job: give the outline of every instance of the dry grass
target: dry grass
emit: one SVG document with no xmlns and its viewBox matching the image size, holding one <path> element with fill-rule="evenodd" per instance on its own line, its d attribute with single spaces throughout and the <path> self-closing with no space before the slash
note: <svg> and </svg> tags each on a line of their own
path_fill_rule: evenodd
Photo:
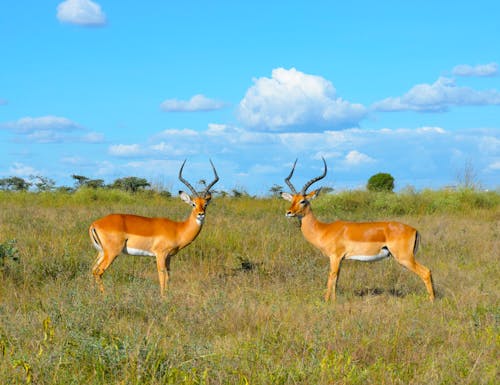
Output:
<svg viewBox="0 0 500 385">
<path fill-rule="evenodd" d="M 166 300 L 160 300 L 155 263 L 151 258 L 120 256 L 103 277 L 108 293 L 101 297 L 89 273 L 95 254 L 88 239 L 87 227 L 95 218 L 114 211 L 185 218 L 190 208 L 175 198 L 90 195 L 86 196 L 0 196 L 0 243 L 16 238 L 21 262 L 7 261 L 0 272 L 0 384 L 415 384 L 495 384 L 499 381 L 500 325 L 498 249 L 500 240 L 500 208 L 497 194 L 457 208 L 452 197 L 439 195 L 433 200 L 423 194 L 413 198 L 419 202 L 408 212 L 399 211 L 412 197 L 397 197 L 386 202 L 378 195 L 375 208 L 354 193 L 350 196 L 320 197 L 315 206 L 320 219 L 333 219 L 339 211 L 344 218 L 397 219 L 416 226 L 424 236 L 418 258 L 433 271 L 438 300 L 430 304 L 420 279 L 391 260 L 370 264 L 345 261 L 339 278 L 337 304 L 326 304 L 322 301 L 327 275 L 327 260 L 305 242 L 295 224 L 284 217 L 286 202 L 272 199 L 214 199 L 207 213 L 207 224 L 197 240 L 172 260 L 172 281 Z M 426 212 L 427 201 L 435 205 L 431 213 Z"/>
</svg>

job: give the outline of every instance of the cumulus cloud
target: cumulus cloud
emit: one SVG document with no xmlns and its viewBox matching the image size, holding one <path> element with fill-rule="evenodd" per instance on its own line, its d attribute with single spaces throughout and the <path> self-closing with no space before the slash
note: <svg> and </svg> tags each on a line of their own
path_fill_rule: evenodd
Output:
<svg viewBox="0 0 500 385">
<path fill-rule="evenodd" d="M 108 151 L 110 155 L 120 157 L 131 157 L 140 156 L 145 154 L 145 152 L 139 144 L 132 144 L 128 145 L 124 144 L 119 144 L 115 145 L 111 145 Z"/>
<path fill-rule="evenodd" d="M 49 115 L 40 117 L 27 117 L 21 118 L 15 121 L 0 123 L 0 129 L 6 129 L 11 131 L 17 135 L 21 140 L 38 143 L 75 142 L 98 143 L 103 141 L 103 135 L 95 132 L 82 135 L 74 132 L 85 131 L 85 128 L 79 124 L 67 118 Z"/>
<path fill-rule="evenodd" d="M 102 133 L 92 132 L 82 136 L 81 139 L 82 142 L 91 143 L 102 143 L 104 140 L 104 136 Z"/>
<path fill-rule="evenodd" d="M 221 109 L 226 105 L 223 102 L 208 98 L 201 94 L 197 94 L 187 101 L 175 99 L 168 99 L 161 103 L 160 107 L 162 111 L 169 112 L 182 112 L 205 111 L 211 111 Z"/>
<path fill-rule="evenodd" d="M 375 161 L 374 159 L 373 159 L 369 156 L 365 154 L 355 150 L 351 150 L 353 151 L 349 151 L 344 160 L 347 165 L 353 166 L 357 166 L 366 163 L 371 163 Z"/>
<path fill-rule="evenodd" d="M 498 160 L 493 162 L 488 166 L 488 170 L 492 171 L 496 171 L 500 172 L 500 160 Z"/>
<path fill-rule="evenodd" d="M 227 191 L 236 186 L 247 189 L 251 193 L 267 193 L 274 184 L 284 184 L 283 180 L 290 171 L 291 163 L 298 157 L 300 166 L 294 176 L 294 183 L 300 186 L 322 169 L 321 157 L 326 157 L 328 164 L 328 174 L 323 185 L 339 189 L 364 187 L 368 178 L 378 172 L 388 172 L 396 178 L 396 189 L 410 185 L 420 188 L 437 188 L 454 183 L 457 169 L 469 158 L 478 159 L 478 178 L 488 186 L 496 186 L 498 178 L 498 140 L 495 129 L 447 130 L 441 127 L 425 126 L 409 128 L 362 129 L 358 128 L 317 132 L 277 132 L 257 131 L 228 125 L 210 124 L 205 130 L 171 129 L 160 132 L 143 143 L 117 144 L 108 148 L 108 153 L 113 155 L 113 160 L 102 172 L 103 177 L 115 178 L 119 175 L 137 175 L 148 178 L 170 178 L 173 187 L 171 191 L 176 191 L 177 175 L 180 164 L 187 158 L 189 166 L 187 172 L 191 181 L 195 181 L 211 175 L 208 159 L 212 158 L 222 179 L 218 187 Z M 95 173 L 95 167 L 89 167 L 90 172 Z"/>
<path fill-rule="evenodd" d="M 55 116 L 43 116 L 41 117 L 26 117 L 18 119 L 17 121 L 0 124 L 0 127 L 6 128 L 12 130 L 17 133 L 33 133 L 44 130 L 59 131 L 71 131 L 81 129 L 81 126 L 67 118 Z"/>
<path fill-rule="evenodd" d="M 498 63 L 490 63 L 486 64 L 473 66 L 462 64 L 463 65 L 458 65 L 453 68 L 452 73 L 457 76 L 471 77 L 472 76 L 483 77 L 487 77 L 496 76 L 498 73 Z"/>
<path fill-rule="evenodd" d="M 12 166 L 11 166 L 9 170 L 10 174 L 22 177 L 28 177 L 32 175 L 36 175 L 40 174 L 40 172 L 31 166 L 29 166 L 19 162 L 14 162 Z"/>
<path fill-rule="evenodd" d="M 59 4 L 57 8 L 57 18 L 64 23 L 75 24 L 83 26 L 102 26 L 106 24 L 106 15 L 101 9 L 100 5 L 90 0 L 66 0 Z"/>
<path fill-rule="evenodd" d="M 296 128 L 307 128 L 307 131 L 321 131 L 326 129 L 352 127 L 357 125 L 367 112 L 365 107 L 360 104 L 354 104 L 344 100 L 336 95 L 336 91 L 331 82 L 319 76 L 306 74 L 293 68 L 289 69 L 279 68 L 273 70 L 271 78 L 262 77 L 254 80 L 254 85 L 248 89 L 238 108 L 238 115 L 240 120 L 245 126 L 255 129 L 274 131 L 285 131 Z"/>
<path fill-rule="evenodd" d="M 379 111 L 402 111 L 406 110 L 422 112 L 441 112 L 446 111 L 452 106 L 461 106 L 500 105 L 500 94 L 497 90 L 479 91 L 466 87 L 460 87 L 456 85 L 454 79 L 444 77 L 440 77 L 434 84 L 420 84 L 415 86 L 401 97 L 391 97 L 373 104 L 372 109 Z"/>
</svg>

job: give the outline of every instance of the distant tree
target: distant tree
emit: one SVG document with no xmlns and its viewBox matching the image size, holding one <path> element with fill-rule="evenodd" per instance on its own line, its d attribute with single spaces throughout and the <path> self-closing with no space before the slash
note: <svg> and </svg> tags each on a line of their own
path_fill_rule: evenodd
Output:
<svg viewBox="0 0 500 385">
<path fill-rule="evenodd" d="M 46 177 L 40 176 L 31 176 L 32 183 L 34 184 L 38 191 L 50 191 L 54 190 L 55 186 L 55 181 L 52 179 Z"/>
<path fill-rule="evenodd" d="M 96 189 L 105 187 L 104 182 L 104 180 L 100 179 L 91 179 L 87 177 L 79 175 L 71 175 L 74 180 L 75 178 L 75 188 L 78 189 L 82 187 L 86 187 Z"/>
<path fill-rule="evenodd" d="M 74 179 L 75 179 L 75 188 L 79 188 L 84 186 L 89 179 L 90 178 L 83 176 L 74 174 L 70 176 Z"/>
<path fill-rule="evenodd" d="M 480 188 L 480 184 L 477 176 L 477 172 L 471 160 L 467 160 L 464 165 L 464 169 L 457 173 L 457 179 L 459 187 L 465 189 L 469 189 L 474 190 Z"/>
<path fill-rule="evenodd" d="M 334 188 L 326 186 L 322 187 L 321 188 L 321 193 L 324 194 L 332 193 L 334 190 Z"/>
<path fill-rule="evenodd" d="M 279 197 L 281 193 L 282 191 L 283 193 L 283 186 L 282 186 L 275 184 L 269 189 L 269 191 L 273 197 Z"/>
<path fill-rule="evenodd" d="M 104 180 L 100 179 L 90 179 L 85 182 L 84 186 L 87 187 L 94 189 L 103 188 L 105 187 Z"/>
<path fill-rule="evenodd" d="M 115 180 L 111 186 L 111 187 L 135 193 L 141 189 L 145 188 L 150 186 L 146 179 L 142 178 L 134 177 L 126 177 Z"/>
<path fill-rule="evenodd" d="M 383 191 L 392 192 L 394 188 L 394 179 L 391 174 L 385 173 L 379 173 L 370 177 L 367 184 L 367 189 L 370 191 Z"/>
<path fill-rule="evenodd" d="M 238 198 L 245 197 L 249 196 L 248 192 L 241 188 L 234 188 L 231 190 L 231 194 L 234 198 Z"/>
<path fill-rule="evenodd" d="M 28 182 L 22 178 L 18 177 L 7 177 L 9 178 L 4 178 L 0 179 L 0 189 L 4 190 L 15 191 L 25 191 L 29 189 L 31 185 L 32 184 Z"/>
</svg>

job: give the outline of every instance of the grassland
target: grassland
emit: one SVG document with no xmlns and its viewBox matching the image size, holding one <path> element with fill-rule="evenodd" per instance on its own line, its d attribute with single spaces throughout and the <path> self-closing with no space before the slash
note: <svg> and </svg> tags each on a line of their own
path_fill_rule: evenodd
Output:
<svg viewBox="0 0 500 385">
<path fill-rule="evenodd" d="M 500 247 L 500 199 L 499 192 L 449 191 L 391 194 L 356 192 L 320 196 L 313 205 L 317 218 L 327 221 L 337 218 L 359 220 L 396 219 L 417 227 L 423 236 L 418 259 L 432 270 L 438 299 L 430 304 L 421 280 L 390 259 L 372 264 L 349 261 L 343 263 L 335 305 L 322 302 L 328 270 L 327 259 L 305 242 L 295 221 L 284 218 L 287 202 L 277 199 L 215 198 L 208 209 L 206 225 L 194 243 L 173 258 L 171 284 L 166 299 L 160 299 L 154 259 L 120 255 L 104 276 L 107 293 L 101 296 L 91 278 L 90 269 L 95 256 L 86 231 L 92 220 L 114 211 L 184 219 L 190 209 L 177 198 L 166 198 L 154 193 L 134 195 L 110 191 L 80 191 L 73 194 L 51 193 L 0 193 L 0 244 L 16 240 L 19 262 L 6 256 L 0 269 L 0 384 L 445 384 L 499 384 L 500 330 L 499 254 Z"/>
</svg>

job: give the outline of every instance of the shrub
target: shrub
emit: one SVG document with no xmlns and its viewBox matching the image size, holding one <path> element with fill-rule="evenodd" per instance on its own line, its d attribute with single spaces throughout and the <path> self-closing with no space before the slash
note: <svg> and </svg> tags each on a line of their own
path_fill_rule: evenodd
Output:
<svg viewBox="0 0 500 385">
<path fill-rule="evenodd" d="M 19 261 L 18 250 L 16 246 L 15 247 L 16 241 L 17 240 L 13 239 L 0 244 L 0 268 L 4 266 L 6 259 L 10 259 L 14 261 Z"/>
<path fill-rule="evenodd" d="M 379 173 L 370 177 L 367 184 L 367 189 L 370 191 L 387 191 L 392 192 L 394 188 L 394 179 L 391 174 L 385 173 Z"/>
</svg>

